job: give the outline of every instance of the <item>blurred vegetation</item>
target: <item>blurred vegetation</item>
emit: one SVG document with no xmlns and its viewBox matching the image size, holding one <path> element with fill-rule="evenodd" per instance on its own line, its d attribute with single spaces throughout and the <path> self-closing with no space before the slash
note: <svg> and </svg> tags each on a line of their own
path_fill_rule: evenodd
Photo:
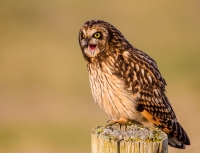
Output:
<svg viewBox="0 0 200 153">
<path fill-rule="evenodd" d="M 9 153 L 52 153 L 59 152 L 86 153 L 90 152 L 90 131 L 93 126 L 105 123 L 108 119 L 104 112 L 93 101 L 90 91 L 87 69 L 78 44 L 78 33 L 79 29 L 84 22 L 90 19 L 101 19 L 109 22 L 119 29 L 134 46 L 144 51 L 156 60 L 161 71 L 167 82 L 167 94 L 179 120 L 190 137 L 192 145 L 185 150 L 185 152 L 194 153 L 198 152 L 200 145 L 200 123 L 197 118 L 200 117 L 200 105 L 199 101 L 200 97 L 200 26 L 200 1 L 196 0 L 186 1 L 154 1 L 116 1 L 112 0 L 108 1 L 84 1 L 78 0 L 74 1 L 70 0 L 66 1 L 61 0 L 57 1 L 35 1 L 31 0 L 27 1 L 21 0 L 17 1 L 5 0 L 0 0 L 0 7 L 0 113 L 0 152 Z M 181 150 L 170 148 L 170 153 L 179 153 Z"/>
</svg>

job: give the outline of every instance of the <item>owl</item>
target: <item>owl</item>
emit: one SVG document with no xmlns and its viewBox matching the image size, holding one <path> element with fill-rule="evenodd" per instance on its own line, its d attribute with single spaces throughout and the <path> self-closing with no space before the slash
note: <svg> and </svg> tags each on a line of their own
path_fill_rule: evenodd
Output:
<svg viewBox="0 0 200 153">
<path fill-rule="evenodd" d="M 168 136 L 168 143 L 173 147 L 184 149 L 186 145 L 190 145 L 190 140 L 186 133 L 178 121 L 170 103 L 165 93 L 165 89 L 166 83 L 160 72 L 156 63 L 150 56 L 130 44 L 119 30 L 109 23 L 101 20 L 88 20 L 81 28 L 79 32 L 79 42 L 82 53 L 86 63 L 89 74 L 89 78 L 92 94 L 94 99 L 106 113 L 109 117 L 111 121 L 122 123 L 129 121 L 135 122 L 147 127 L 157 127 L 163 130 Z"/>
</svg>

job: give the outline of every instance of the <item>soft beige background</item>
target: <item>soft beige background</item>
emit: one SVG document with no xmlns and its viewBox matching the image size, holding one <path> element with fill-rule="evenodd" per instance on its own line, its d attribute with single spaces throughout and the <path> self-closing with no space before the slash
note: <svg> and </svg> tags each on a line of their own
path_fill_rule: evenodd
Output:
<svg viewBox="0 0 200 153">
<path fill-rule="evenodd" d="M 183 151 L 169 147 L 169 153 L 197 153 L 200 146 L 200 75 L 200 0 L 194 0 L 186 1 L 178 0 L 158 1 L 154 0 L 150 1 L 137 0 L 133 1 L 105 0 L 91 0 L 85 1 L 77 0 L 39 1 L 31 0 L 27 1 L 23 0 L 16 1 L 10 0 L 1 0 L 0 5 L 0 152 L 5 153 L 90 153 L 90 129 L 96 125 L 105 123 L 108 119 L 104 112 L 93 101 L 90 90 L 87 70 L 78 43 L 78 33 L 79 29 L 84 22 L 90 19 L 101 19 L 110 22 L 119 29 L 134 46 L 144 51 L 156 60 L 160 70 L 168 83 L 167 90 L 167 94 L 180 122 L 189 135 L 192 145 Z"/>
</svg>

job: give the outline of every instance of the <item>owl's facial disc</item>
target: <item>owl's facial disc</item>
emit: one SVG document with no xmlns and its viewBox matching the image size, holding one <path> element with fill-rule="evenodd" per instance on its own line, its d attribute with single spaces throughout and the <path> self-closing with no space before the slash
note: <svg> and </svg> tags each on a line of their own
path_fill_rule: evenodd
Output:
<svg viewBox="0 0 200 153">
<path fill-rule="evenodd" d="M 100 52 L 99 45 L 98 47 L 99 43 L 99 38 L 100 34 L 98 33 L 97 32 L 95 29 L 90 30 L 89 28 L 87 31 L 83 30 L 83 37 L 82 44 L 84 53 L 89 57 L 94 57 Z"/>
<path fill-rule="evenodd" d="M 82 48 L 83 53 L 88 57 L 90 58 L 94 58 L 98 56 L 101 51 L 102 53 L 105 49 L 105 42 L 107 39 L 107 33 L 108 33 L 106 29 L 102 27 L 96 26 L 91 27 L 85 26 L 85 27 L 83 26 L 81 30 L 80 37 L 80 44 Z"/>
</svg>

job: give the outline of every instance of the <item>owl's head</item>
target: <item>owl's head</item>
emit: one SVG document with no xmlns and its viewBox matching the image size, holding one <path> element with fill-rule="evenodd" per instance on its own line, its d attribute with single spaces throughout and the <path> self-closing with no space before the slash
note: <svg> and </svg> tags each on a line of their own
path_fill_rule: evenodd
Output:
<svg viewBox="0 0 200 153">
<path fill-rule="evenodd" d="M 121 33 L 113 26 L 109 23 L 101 20 L 89 20 L 82 26 L 79 32 L 79 43 L 84 56 L 88 58 L 94 58 L 100 55 L 101 53 L 106 52 L 112 47 L 119 47 L 124 44 L 123 43 L 124 41 L 127 45 L 127 43 L 125 39 Z"/>
</svg>

